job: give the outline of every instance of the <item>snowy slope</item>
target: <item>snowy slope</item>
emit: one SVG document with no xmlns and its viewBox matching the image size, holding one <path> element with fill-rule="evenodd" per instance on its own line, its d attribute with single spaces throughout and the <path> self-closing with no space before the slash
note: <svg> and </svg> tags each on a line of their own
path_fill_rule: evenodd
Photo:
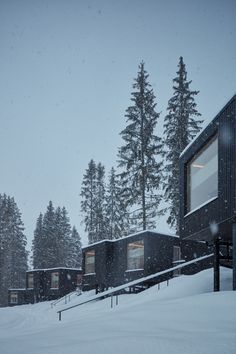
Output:
<svg viewBox="0 0 236 354">
<path fill-rule="evenodd" d="M 207 270 L 192 276 L 184 276 L 171 280 L 169 287 L 164 284 L 159 291 L 154 287 L 137 295 L 124 295 L 119 297 L 119 305 L 111 310 L 110 299 L 93 302 L 63 313 L 62 322 L 58 321 L 57 311 L 65 306 L 61 303 L 52 309 L 49 302 L 33 305 L 29 305 L 0 309 L 0 354 L 7 354 L 93 354 L 124 354 L 128 353 L 143 354 L 174 354 L 178 353 L 185 354 L 232 354 L 236 352 L 236 293 L 231 291 L 224 291 L 217 293 L 211 293 L 213 276 L 212 270 Z M 231 271 L 227 269 L 222 269 L 222 289 L 231 290 Z M 81 295 L 85 297 L 93 296 L 91 292 Z M 74 296 L 71 303 L 78 301 Z"/>
</svg>

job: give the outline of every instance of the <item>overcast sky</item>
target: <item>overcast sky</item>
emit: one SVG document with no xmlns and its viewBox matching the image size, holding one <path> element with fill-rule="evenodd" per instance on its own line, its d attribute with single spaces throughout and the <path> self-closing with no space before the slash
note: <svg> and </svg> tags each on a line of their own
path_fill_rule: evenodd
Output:
<svg viewBox="0 0 236 354">
<path fill-rule="evenodd" d="M 236 91 L 236 0 L 141 0 L 117 1 L 47 0 L 0 0 L 0 188 L 0 193 L 5 193 L 14 197 L 21 211 L 30 249 L 36 220 L 40 212 L 44 212 L 50 199 L 56 206 L 66 206 L 73 224 L 78 228 L 85 244 L 86 240 L 81 223 L 79 194 L 83 175 L 90 159 L 103 162 L 108 172 L 116 162 L 117 149 L 122 143 L 119 133 L 125 126 L 124 110 L 131 104 L 130 97 L 133 81 L 137 74 L 139 64 L 143 59 L 156 96 L 157 110 L 162 113 L 156 134 L 161 133 L 168 100 L 172 95 L 172 80 L 176 74 L 179 57 L 183 56 L 188 74 L 188 79 L 192 80 L 192 89 L 200 90 L 197 100 L 198 108 L 204 120 L 209 122 Z M 158 228 L 165 231 L 169 229 L 162 222 Z"/>
</svg>

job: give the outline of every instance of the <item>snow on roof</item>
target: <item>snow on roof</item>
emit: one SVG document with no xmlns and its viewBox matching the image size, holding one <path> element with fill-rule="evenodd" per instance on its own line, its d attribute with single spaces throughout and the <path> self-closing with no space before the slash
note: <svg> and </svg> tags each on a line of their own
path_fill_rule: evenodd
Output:
<svg viewBox="0 0 236 354">
<path fill-rule="evenodd" d="M 8 289 L 8 291 L 24 291 L 27 289 L 25 288 L 12 288 Z"/>
<path fill-rule="evenodd" d="M 200 131 L 191 141 L 185 148 L 181 153 L 180 156 L 181 157 L 189 148 L 199 137 L 203 132 L 213 121 L 213 120 L 217 118 L 230 102 L 234 99 L 236 99 L 236 92 L 229 101 L 228 99 L 225 104 L 224 103 L 223 108 L 218 108 L 216 111 L 217 112 L 210 121 L 208 120 L 205 121 L 201 130 Z M 222 105 L 220 106 L 222 107 Z"/>
<path fill-rule="evenodd" d="M 83 269 L 79 268 L 74 268 L 60 267 L 56 267 L 54 268 L 50 268 L 34 269 L 28 270 L 27 272 L 43 271 L 58 270 L 69 270 L 80 271 Z"/>
<path fill-rule="evenodd" d="M 178 235 L 169 233 L 164 233 L 157 230 L 141 230 L 141 231 L 133 233 L 127 236 L 122 237 L 117 239 L 109 240 L 111 239 L 105 239 L 86 246 L 82 247 L 82 249 L 100 244 L 104 242 L 111 242 L 109 243 L 117 242 L 117 241 L 129 238 L 136 236 L 140 234 L 147 233 L 152 233 L 157 235 L 158 236 L 164 236 L 175 237 L 179 237 Z"/>
</svg>

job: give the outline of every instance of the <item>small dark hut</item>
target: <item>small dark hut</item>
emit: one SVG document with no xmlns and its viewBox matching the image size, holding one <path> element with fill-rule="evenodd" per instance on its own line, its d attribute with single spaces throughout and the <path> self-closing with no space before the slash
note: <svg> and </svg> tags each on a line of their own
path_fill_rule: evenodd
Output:
<svg viewBox="0 0 236 354">
<path fill-rule="evenodd" d="M 192 241 L 180 241 L 179 237 L 159 233 L 150 231 L 144 231 L 116 240 L 105 240 L 88 246 L 83 248 L 83 290 L 97 289 L 97 291 L 101 291 L 110 287 L 114 287 L 136 279 L 144 277 L 172 267 L 181 261 L 185 262 L 204 255 L 208 254 L 209 250 L 204 243 Z M 197 263 L 183 270 L 183 274 L 193 274 L 212 265 L 207 261 L 200 264 Z M 170 277 L 169 273 L 162 278 L 157 281 L 165 280 L 166 277 Z M 152 279 L 152 284 L 145 284 L 149 286 L 156 282 Z M 177 273 L 171 275 L 178 275 Z"/>
</svg>

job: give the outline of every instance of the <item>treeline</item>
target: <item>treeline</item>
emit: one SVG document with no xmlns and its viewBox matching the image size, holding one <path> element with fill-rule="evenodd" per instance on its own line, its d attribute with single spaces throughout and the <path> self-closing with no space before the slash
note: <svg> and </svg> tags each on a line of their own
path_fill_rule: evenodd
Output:
<svg viewBox="0 0 236 354">
<path fill-rule="evenodd" d="M 75 227 L 76 226 L 71 227 L 67 211 L 65 207 L 60 207 L 54 208 L 52 201 L 50 201 L 46 211 L 44 214 L 40 213 L 36 224 L 36 228 L 34 232 L 34 237 L 32 245 L 32 258 L 33 268 L 37 269 L 59 267 L 64 267 L 77 268 L 81 267 L 81 254 L 82 252 L 81 247 L 82 245 L 80 236 Z"/>
<path fill-rule="evenodd" d="M 25 273 L 27 269 L 26 237 L 24 233 L 24 228 L 19 209 L 14 199 L 6 194 L 2 195 L 0 193 L 0 306 L 7 306 L 8 288 L 12 287 L 17 288 L 25 287 Z"/>
<path fill-rule="evenodd" d="M 62 267 L 77 268 L 81 267 L 82 255 L 82 249 L 81 238 L 75 227 L 71 227 L 67 211 L 65 207 L 55 209 L 51 200 L 44 215 L 41 212 L 38 218 L 36 224 L 32 246 L 32 260 L 33 268 L 36 269 Z M 26 237 L 24 233 L 24 226 L 18 206 L 13 198 L 4 194 L 0 196 L 0 306 L 6 306 L 8 303 L 8 288 L 25 288 L 25 274 L 28 268 L 27 264 Z"/>
<path fill-rule="evenodd" d="M 164 119 L 164 134 L 162 138 L 157 132 L 157 125 L 160 115 L 156 109 L 156 97 L 148 80 L 149 76 L 144 67 L 144 62 L 140 64 L 137 77 L 134 81 L 131 97 L 132 105 L 128 107 L 125 114 L 126 126 L 120 133 L 124 144 L 118 149 L 117 160 L 117 166 L 112 168 L 106 183 L 105 180 L 105 168 L 99 161 L 98 165 L 92 158 L 84 175 L 81 190 L 81 210 L 83 214 L 83 220 L 90 244 L 103 239 L 111 239 L 124 236 L 129 232 L 156 228 L 158 217 L 166 213 L 168 214 L 167 223 L 179 233 L 179 155 L 200 130 L 202 122 L 199 118 L 200 114 L 197 110 L 195 99 L 198 92 L 190 89 L 191 81 L 187 81 L 187 71 L 182 57 L 180 57 L 178 67 L 177 75 L 173 80 L 173 95 L 168 102 L 167 113 Z M 160 205 L 162 200 L 168 203 L 168 207 L 164 208 Z"/>
</svg>

